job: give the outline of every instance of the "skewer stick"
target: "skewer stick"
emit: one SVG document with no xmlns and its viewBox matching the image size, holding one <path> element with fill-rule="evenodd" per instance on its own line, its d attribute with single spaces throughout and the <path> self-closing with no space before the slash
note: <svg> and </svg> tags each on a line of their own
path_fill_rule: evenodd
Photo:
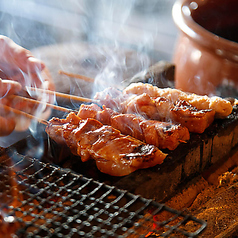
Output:
<svg viewBox="0 0 238 238">
<path fill-rule="evenodd" d="M 61 71 L 61 70 L 57 73 L 69 76 L 70 78 L 74 78 L 86 81 L 87 82 L 94 83 L 95 81 L 95 79 L 82 75 L 78 74 L 71 73 L 63 71 Z M 108 87 L 107 83 L 103 81 L 97 80 L 97 82 L 95 83 L 102 85 L 100 86 Z M 118 88 L 119 85 L 117 84 L 113 84 L 109 85 L 112 86 L 116 88 Z"/>
<path fill-rule="evenodd" d="M 39 105 L 41 104 L 46 105 L 46 106 L 56 110 L 66 112 L 68 113 L 73 112 L 77 112 L 71 109 L 68 109 L 64 107 L 59 106 L 52 104 L 42 101 L 41 101 L 34 99 L 24 97 L 16 95 L 10 95 L 12 96 L 8 96 L 10 97 L 8 98 L 17 99 L 28 102 Z"/>
<path fill-rule="evenodd" d="M 27 92 L 28 90 L 31 91 L 45 93 L 50 95 L 54 95 L 60 98 L 64 98 L 69 100 L 73 100 L 81 102 L 93 102 L 98 103 L 98 101 L 96 100 L 91 99 L 78 96 L 62 93 L 49 90 L 37 88 L 31 87 L 26 86 Z"/>
<path fill-rule="evenodd" d="M 0 107 L 8 111 L 10 111 L 17 115 L 22 115 L 30 119 L 34 119 L 38 121 L 40 123 L 45 124 L 43 125 L 48 125 L 48 121 L 37 117 L 22 111 L 16 109 L 5 105 L 4 104 L 0 104 Z"/>
<path fill-rule="evenodd" d="M 71 73 L 63 71 L 60 70 L 58 73 L 61 74 L 71 77 L 84 80 L 85 81 L 93 83 L 95 81 L 94 79 L 83 75 Z"/>
</svg>

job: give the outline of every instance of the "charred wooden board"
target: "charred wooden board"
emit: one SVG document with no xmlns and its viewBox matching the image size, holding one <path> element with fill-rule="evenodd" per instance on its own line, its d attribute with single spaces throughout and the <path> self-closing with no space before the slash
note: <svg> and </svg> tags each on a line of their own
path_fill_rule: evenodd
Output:
<svg viewBox="0 0 238 238">
<path fill-rule="evenodd" d="M 185 144 L 181 144 L 177 149 L 169 153 L 163 164 L 152 168 L 137 171 L 121 179 L 116 184 L 117 186 L 148 198 L 154 198 L 159 201 L 163 201 L 167 197 L 174 193 L 180 184 L 200 173 L 212 165 L 232 155 L 238 146 L 238 109 L 235 107 L 231 115 L 227 119 L 221 120 L 217 120 L 202 134 L 191 134 L 191 138 L 189 142 Z"/>
<path fill-rule="evenodd" d="M 108 184 L 117 186 L 119 188 L 124 189 L 133 193 L 142 195 L 144 197 L 154 199 L 158 201 L 162 201 L 172 195 L 177 190 L 180 185 L 203 171 L 212 165 L 220 161 L 229 157 L 238 147 L 238 108 L 234 107 L 232 114 L 227 118 L 223 120 L 217 120 L 202 134 L 191 134 L 191 139 L 186 143 L 180 145 L 173 151 L 166 151 L 168 155 L 163 164 L 151 168 L 139 170 L 134 172 L 129 175 L 122 177 L 113 177 L 102 173 L 97 169 L 94 161 L 93 160 L 83 163 L 81 162 L 80 158 L 71 154 L 68 148 L 59 147 L 53 140 L 44 139 L 44 149 L 45 153 L 41 156 L 45 161 L 55 163 L 62 167 L 69 168 L 76 172 Z M 27 154 L 33 157 L 35 157 L 37 143 L 33 141 L 32 137 L 29 138 L 14 145 L 8 150 L 15 149 L 20 153 Z M 48 150 L 50 144 L 50 152 Z"/>
</svg>

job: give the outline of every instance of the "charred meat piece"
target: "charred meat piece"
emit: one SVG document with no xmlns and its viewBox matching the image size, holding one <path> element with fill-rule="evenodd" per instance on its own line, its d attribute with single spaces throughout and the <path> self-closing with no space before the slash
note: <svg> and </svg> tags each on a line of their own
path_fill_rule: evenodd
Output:
<svg viewBox="0 0 238 238">
<path fill-rule="evenodd" d="M 175 106 L 171 109 L 171 116 L 173 119 L 173 121 L 181 123 L 184 126 L 188 128 L 190 132 L 202 133 L 204 132 L 206 128 L 210 126 L 214 120 L 215 111 L 210 109 L 203 110 L 199 110 L 191 105 L 185 101 L 181 101 L 176 102 Z"/>
<path fill-rule="evenodd" d="M 98 120 L 103 124 L 110 125 L 115 128 L 119 130 L 122 134 L 129 135 L 135 138 L 145 142 L 156 146 L 161 149 L 166 149 L 173 150 L 182 142 L 189 140 L 190 136 L 188 129 L 184 127 L 179 124 L 175 124 L 167 122 L 163 122 L 152 120 L 147 120 L 140 116 L 132 114 L 120 114 L 116 112 L 109 108 L 103 107 L 103 109 L 96 105 L 95 104 L 87 105 L 82 104 L 77 115 L 83 119 L 92 118 Z"/>
<path fill-rule="evenodd" d="M 93 158 L 96 162 L 96 165 L 101 172 L 114 176 L 124 176 L 136 170 L 151 167 L 162 163 L 167 155 L 165 154 L 156 147 L 142 142 L 129 136 L 124 135 L 114 128 L 110 126 L 106 126 L 94 119 L 81 119 L 73 113 L 69 113 L 66 119 L 52 118 L 46 128 L 46 131 L 53 140 L 66 143 L 70 148 L 73 153 L 79 155 L 83 162 Z"/>
<path fill-rule="evenodd" d="M 189 132 L 198 133 L 203 133 L 206 128 L 214 121 L 216 111 L 212 109 L 199 109 L 195 107 L 188 102 L 184 100 L 171 100 L 164 97 L 152 97 L 147 93 L 143 93 L 139 95 L 134 94 L 134 95 L 127 94 L 129 95 L 118 96 L 115 98 L 111 98 L 108 94 L 107 100 L 102 100 L 103 101 L 107 101 L 107 106 L 110 107 L 112 101 L 116 102 L 117 108 L 116 110 L 121 113 L 126 114 L 126 113 L 139 115 L 147 119 L 150 119 L 168 122 L 177 123 L 188 128 Z M 100 94 L 98 92 L 96 100 L 97 99 L 101 100 L 104 95 L 104 93 Z M 175 98 L 178 98 L 177 95 L 173 94 Z M 152 93 L 153 96 L 156 94 Z"/>
<path fill-rule="evenodd" d="M 133 83 L 123 90 L 123 94 L 133 94 L 140 95 L 144 93 L 148 94 L 149 95 L 153 98 L 162 97 L 166 98 L 170 101 L 174 103 L 180 100 L 188 102 L 190 104 L 195 107 L 199 110 L 204 110 L 211 109 L 215 111 L 215 117 L 218 118 L 224 118 L 228 116 L 232 111 L 233 109 L 231 104 L 229 101 L 216 96 L 211 97 L 198 95 L 196 94 L 187 93 L 177 89 L 167 88 L 159 88 L 150 84 L 138 83 Z"/>
</svg>

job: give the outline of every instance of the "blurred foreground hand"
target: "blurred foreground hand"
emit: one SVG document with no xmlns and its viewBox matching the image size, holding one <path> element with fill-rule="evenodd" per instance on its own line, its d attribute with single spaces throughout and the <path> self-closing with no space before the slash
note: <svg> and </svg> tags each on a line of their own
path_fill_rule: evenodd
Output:
<svg viewBox="0 0 238 238">
<path fill-rule="evenodd" d="M 10 39 L 8 37 L 0 35 L 0 104 L 7 105 L 12 105 L 13 103 L 7 96 L 18 93 L 27 86 L 41 88 L 45 89 L 54 90 L 54 86 L 53 81 L 45 65 L 41 60 L 37 59 L 32 55 L 30 51 L 18 45 Z M 10 134 L 16 127 L 21 127 L 24 123 L 23 129 L 28 129 L 26 123 L 23 119 L 19 124 L 20 118 L 8 111 L 0 107 L 0 136 L 5 136 Z M 32 112 L 33 105 L 28 105 L 24 102 L 25 103 L 17 103 L 17 109 L 33 113 Z M 21 95 L 27 96 L 27 92 L 23 93 L 22 94 L 22 90 Z M 50 98 L 46 100 L 50 102 Z"/>
</svg>

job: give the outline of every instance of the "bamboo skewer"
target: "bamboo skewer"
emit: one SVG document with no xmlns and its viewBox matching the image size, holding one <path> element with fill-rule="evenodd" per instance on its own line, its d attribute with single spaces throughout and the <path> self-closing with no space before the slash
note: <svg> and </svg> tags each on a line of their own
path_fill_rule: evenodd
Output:
<svg viewBox="0 0 238 238">
<path fill-rule="evenodd" d="M 98 102 L 100 101 L 91 99 L 78 96 L 72 95 L 67 94 L 53 91 L 49 90 L 42 89 L 30 87 L 26 86 L 26 90 L 29 91 L 45 93 L 49 95 L 58 96 L 56 97 L 64 98 L 69 100 L 73 100 L 81 102 L 89 102 L 100 103 Z M 38 104 L 38 105 L 43 104 L 53 109 L 69 113 L 72 112 L 78 113 L 77 112 L 76 110 L 69 109 L 59 106 L 48 103 L 43 101 L 39 101 L 35 99 L 28 98 L 16 95 L 11 95 L 7 97 L 14 99 L 14 98 L 33 103 Z M 34 119 L 41 123 L 45 125 L 48 125 L 48 121 L 37 117 L 35 116 L 19 110 L 0 103 L 0 107 L 8 111 L 10 111 L 16 114 L 17 115 L 22 115 L 30 119 Z"/>
<path fill-rule="evenodd" d="M 61 71 L 57 72 L 62 75 L 64 75 L 75 78 L 84 80 L 85 81 L 93 83 L 95 81 L 94 79 L 83 75 L 71 73 L 59 70 Z"/>
<path fill-rule="evenodd" d="M 20 100 L 32 103 L 39 105 L 42 104 L 47 106 L 51 108 L 56 110 L 65 112 L 69 113 L 72 112 L 77 113 L 77 111 L 75 110 L 70 109 L 52 104 L 34 99 L 24 97 L 16 95 L 11 95 L 7 97 L 10 98 L 15 99 L 20 99 Z M 18 115 L 22 115 L 30 119 L 34 119 L 38 121 L 40 123 L 45 124 L 43 125 L 48 125 L 48 121 L 44 119 L 42 119 L 33 115 L 8 106 L 0 103 L 0 107 L 8 111 L 10 111 Z"/>
<path fill-rule="evenodd" d="M 72 112 L 76 112 L 75 110 L 69 109 L 68 109 L 64 107 L 59 106 L 45 102 L 41 101 L 39 101 L 35 99 L 28 98 L 16 95 L 13 95 L 9 96 L 9 98 L 22 100 L 23 101 L 29 102 L 39 105 L 41 104 L 56 110 L 65 112 L 69 113 Z"/>
<path fill-rule="evenodd" d="M 98 101 L 96 100 L 82 97 L 68 94 L 57 92 L 49 90 L 37 88 L 31 87 L 26 86 L 26 90 L 29 91 L 45 93 L 46 94 L 56 96 L 60 98 L 64 98 L 65 99 L 78 101 L 83 102 L 93 102 L 98 103 Z"/>
<path fill-rule="evenodd" d="M 61 70 L 57 73 L 68 76 L 71 78 L 74 78 L 86 81 L 86 82 L 95 83 L 95 79 L 82 75 L 79 74 L 75 74 L 73 73 L 62 71 Z M 96 84 L 98 84 L 104 87 L 108 87 L 107 83 L 103 81 L 98 80 L 97 79 Z M 113 84 L 109 85 L 117 88 L 118 88 L 119 85 Z"/>
<path fill-rule="evenodd" d="M 55 95 L 59 97 L 64 98 L 71 100 L 73 99 L 74 100 L 82 102 L 93 102 L 98 103 L 98 101 L 96 100 L 86 98 L 72 95 L 61 93 L 49 90 L 40 89 L 38 88 L 26 87 L 27 90 L 38 92 L 46 93 L 50 95 Z M 7 97 L 10 98 L 14 99 L 14 98 L 18 99 L 39 105 L 42 104 L 47 106 L 51 108 L 56 110 L 65 112 L 69 113 L 72 112 L 77 113 L 77 111 L 75 110 L 69 109 L 59 106 L 42 101 L 37 100 L 16 95 L 11 95 Z M 35 116 L 19 110 L 5 105 L 0 103 L 0 107 L 8 111 L 10 111 L 18 115 L 22 115 L 26 117 L 31 119 L 35 119 L 39 122 L 45 125 L 48 125 L 48 121 L 45 120 L 37 117 Z"/>
<path fill-rule="evenodd" d="M 41 123 L 45 125 L 48 125 L 48 121 L 37 117 L 33 115 L 27 113 L 16 109 L 5 105 L 4 104 L 0 104 L 0 107 L 8 111 L 15 113 L 17 115 L 22 115 L 30 119 L 34 119 Z"/>
</svg>

